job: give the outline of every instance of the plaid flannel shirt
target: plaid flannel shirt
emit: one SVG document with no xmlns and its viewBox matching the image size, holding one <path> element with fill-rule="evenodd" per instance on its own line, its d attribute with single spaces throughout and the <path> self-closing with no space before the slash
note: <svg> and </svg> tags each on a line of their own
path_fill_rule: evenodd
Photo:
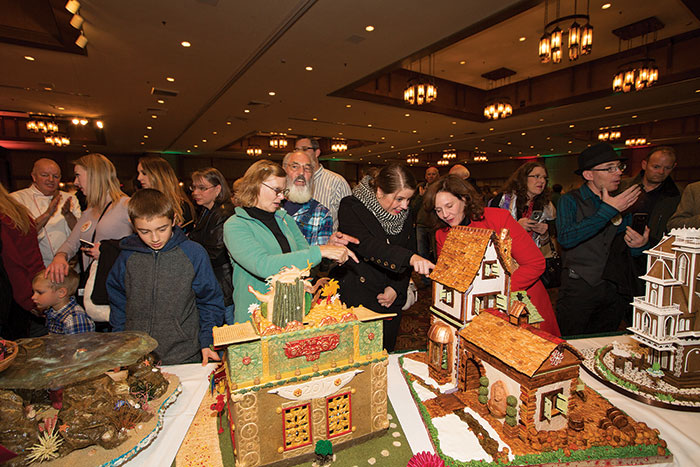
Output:
<svg viewBox="0 0 700 467">
<path fill-rule="evenodd" d="M 95 325 L 93 321 L 79 304 L 77 304 L 74 297 L 71 297 L 69 303 L 61 309 L 57 310 L 50 308 L 46 311 L 46 326 L 49 332 L 55 334 L 75 334 L 95 331 Z"/>
<path fill-rule="evenodd" d="M 310 246 L 321 245 L 327 244 L 333 232 L 333 220 L 329 211 L 325 206 L 321 204 L 315 199 L 312 199 L 304 204 L 292 215 L 300 229 Z"/>
</svg>

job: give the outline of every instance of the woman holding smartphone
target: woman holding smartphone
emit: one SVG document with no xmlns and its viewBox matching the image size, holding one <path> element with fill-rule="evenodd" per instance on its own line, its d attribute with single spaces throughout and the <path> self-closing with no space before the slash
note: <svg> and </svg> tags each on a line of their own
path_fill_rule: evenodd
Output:
<svg viewBox="0 0 700 467">
<path fill-rule="evenodd" d="M 548 229 L 550 224 L 556 217 L 556 210 L 550 200 L 551 191 L 548 185 L 548 174 L 544 165 L 536 161 L 531 161 L 520 166 L 506 182 L 498 195 L 489 202 L 489 207 L 497 207 L 508 210 L 513 218 L 529 233 L 546 258 L 551 255 L 551 244 Z"/>
</svg>

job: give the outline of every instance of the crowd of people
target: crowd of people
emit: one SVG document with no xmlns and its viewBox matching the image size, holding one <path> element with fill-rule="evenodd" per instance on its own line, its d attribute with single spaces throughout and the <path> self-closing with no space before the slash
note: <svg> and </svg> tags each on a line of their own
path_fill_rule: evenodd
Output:
<svg viewBox="0 0 700 467">
<path fill-rule="evenodd" d="M 495 194 L 481 189 L 466 166 L 456 164 L 442 177 L 437 167 L 429 167 L 420 184 L 410 169 L 397 163 L 373 170 L 351 188 L 345 178 L 321 165 L 318 140 L 302 137 L 280 163 L 257 160 L 230 189 L 223 173 L 212 167 L 192 172 L 188 197 L 167 160 L 152 156 L 139 159 L 136 177 L 139 188 L 130 198 L 121 189 L 114 165 L 102 154 L 89 154 L 74 161 L 74 184 L 86 201 L 83 210 L 76 196 L 58 189 L 62 174 L 57 163 L 45 157 L 34 162 L 31 187 L 10 193 L 0 184 L 0 282 L 0 335 L 10 339 L 54 333 L 136 330 L 147 332 L 159 341 L 157 352 L 163 364 L 216 360 L 220 357 L 211 347 L 213 326 L 246 322 L 255 299 L 248 289 L 267 290 L 266 278 L 286 266 L 320 266 L 313 271 L 340 281 L 340 299 L 350 306 L 359 305 L 394 316 L 384 320 L 384 348 L 394 350 L 403 310 L 413 302 L 410 296 L 412 275 L 424 289 L 450 229 L 458 225 L 510 231 L 513 258 L 517 264 L 510 281 L 512 291 L 525 291 L 544 320 L 540 328 L 552 334 L 568 336 L 617 330 L 629 318 L 631 297 L 641 293 L 642 253 L 675 227 L 700 227 L 700 182 L 690 183 L 682 194 L 670 176 L 677 163 L 673 147 L 652 148 L 633 177 L 623 178 L 627 160 L 605 142 L 590 147 L 578 156 L 579 187 L 564 193 L 560 184 L 550 187 L 547 167 L 539 161 L 524 162 Z M 555 309 L 541 280 L 547 257 L 562 256 L 563 265 Z"/>
</svg>

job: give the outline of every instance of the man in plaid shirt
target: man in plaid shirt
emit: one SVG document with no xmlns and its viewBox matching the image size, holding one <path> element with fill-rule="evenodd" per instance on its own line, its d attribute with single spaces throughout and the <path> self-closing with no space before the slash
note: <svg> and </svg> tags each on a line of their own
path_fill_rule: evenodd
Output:
<svg viewBox="0 0 700 467">
<path fill-rule="evenodd" d="M 45 310 L 46 326 L 50 334 L 75 334 L 95 331 L 95 324 L 73 297 L 77 289 L 79 280 L 77 273 L 71 268 L 62 283 L 54 283 L 44 277 L 45 269 L 35 276 L 32 283 L 33 293 L 32 299 L 39 310 Z"/>
<path fill-rule="evenodd" d="M 333 220 L 328 209 L 316 200 L 312 198 L 313 188 L 312 184 L 313 166 L 310 156 L 300 149 L 286 154 L 283 160 L 283 166 L 287 174 L 289 193 L 283 207 L 296 221 L 303 235 L 311 246 L 327 244 L 333 232 Z"/>
</svg>

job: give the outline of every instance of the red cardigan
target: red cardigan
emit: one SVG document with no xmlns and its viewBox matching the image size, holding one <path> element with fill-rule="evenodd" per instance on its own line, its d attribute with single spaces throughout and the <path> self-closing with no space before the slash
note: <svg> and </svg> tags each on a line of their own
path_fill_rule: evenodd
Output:
<svg viewBox="0 0 700 467">
<path fill-rule="evenodd" d="M 45 267 L 39 249 L 36 230 L 33 225 L 27 234 L 23 234 L 15 228 L 10 218 L 0 213 L 2 249 L 1 257 L 6 271 L 12 285 L 14 300 L 23 308 L 28 311 L 34 309 L 34 304 L 31 298 L 33 294 L 32 287 L 32 278 Z"/>
<path fill-rule="evenodd" d="M 547 292 L 539 279 L 545 268 L 545 259 L 531 237 L 518 222 L 514 220 L 510 213 L 505 209 L 485 207 L 484 212 L 484 219 L 477 221 L 472 221 L 468 227 L 484 228 L 493 230 L 498 233 L 503 228 L 508 229 L 512 240 L 512 257 L 518 262 L 518 267 L 511 275 L 511 291 L 526 290 L 531 301 L 545 321 L 541 326 L 542 329 L 556 336 L 560 336 L 560 332 L 552 306 Z M 450 228 L 444 227 L 436 232 L 437 251 L 439 256 Z"/>
</svg>

